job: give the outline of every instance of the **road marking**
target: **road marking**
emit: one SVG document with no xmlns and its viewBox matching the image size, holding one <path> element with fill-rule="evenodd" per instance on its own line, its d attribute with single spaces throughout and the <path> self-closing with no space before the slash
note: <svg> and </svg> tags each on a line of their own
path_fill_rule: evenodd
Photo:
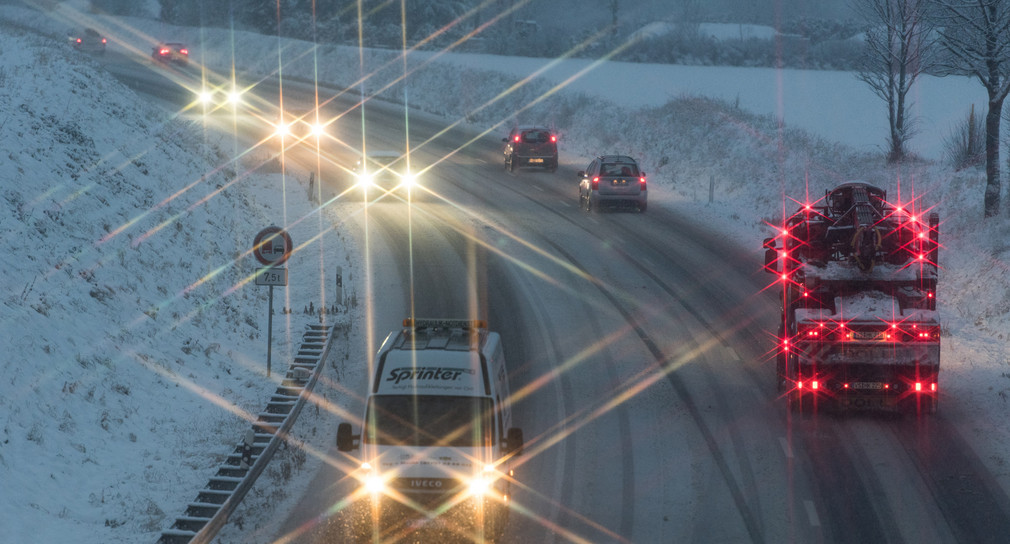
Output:
<svg viewBox="0 0 1010 544">
<path fill-rule="evenodd" d="M 541 187 L 542 186 L 537 185 L 533 185 L 534 187 L 542 192 L 546 191 Z"/>
<path fill-rule="evenodd" d="M 779 437 L 780 444 L 784 452 L 785 456 L 789 459 L 793 459 L 793 453 L 791 447 L 785 437 Z"/>
<path fill-rule="evenodd" d="M 812 527 L 819 527 L 820 525 L 819 518 L 815 508 L 813 502 L 809 500 L 805 500 L 804 505 L 808 516 L 809 522 Z"/>
</svg>

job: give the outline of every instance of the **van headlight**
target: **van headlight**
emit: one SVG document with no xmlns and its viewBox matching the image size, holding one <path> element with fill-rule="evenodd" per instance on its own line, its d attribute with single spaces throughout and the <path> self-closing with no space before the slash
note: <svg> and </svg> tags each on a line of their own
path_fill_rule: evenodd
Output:
<svg viewBox="0 0 1010 544">
<path fill-rule="evenodd" d="M 481 497 L 486 495 L 492 490 L 495 483 L 500 476 L 493 465 L 485 465 L 482 472 L 469 480 L 468 485 L 468 489 L 470 496 L 477 497 Z"/>
<path fill-rule="evenodd" d="M 412 187 L 416 184 L 417 180 L 416 176 L 413 174 L 408 172 L 403 175 L 401 179 L 402 184 L 406 187 Z"/>
<path fill-rule="evenodd" d="M 386 479 L 367 462 L 362 464 L 361 469 L 364 473 L 362 480 L 365 490 L 374 495 L 382 493 L 386 490 Z"/>
<path fill-rule="evenodd" d="M 373 176 L 368 173 L 358 173 L 358 185 L 362 187 L 367 187 L 373 185 Z"/>
</svg>

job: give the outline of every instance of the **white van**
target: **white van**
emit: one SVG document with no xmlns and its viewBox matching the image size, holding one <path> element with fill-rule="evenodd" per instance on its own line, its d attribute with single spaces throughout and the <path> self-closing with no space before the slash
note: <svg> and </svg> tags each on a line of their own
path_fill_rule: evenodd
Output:
<svg viewBox="0 0 1010 544">
<path fill-rule="evenodd" d="M 405 319 L 402 330 L 390 333 L 378 350 L 375 371 L 367 397 L 362 433 L 355 435 L 350 423 L 340 423 L 336 439 L 338 451 L 361 450 L 361 466 L 357 476 L 362 485 L 356 495 L 357 503 L 371 506 L 356 524 L 360 538 L 384 540 L 416 531 L 450 533 L 473 542 L 492 542 L 500 538 L 508 516 L 514 457 L 523 451 L 522 430 L 512 426 L 508 377 L 500 336 L 480 321 L 459 320 Z"/>
</svg>

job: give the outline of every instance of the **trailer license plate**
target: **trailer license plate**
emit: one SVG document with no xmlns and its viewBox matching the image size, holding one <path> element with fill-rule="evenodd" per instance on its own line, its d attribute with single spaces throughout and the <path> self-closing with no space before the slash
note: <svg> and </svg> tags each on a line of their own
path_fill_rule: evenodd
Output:
<svg viewBox="0 0 1010 544">
<path fill-rule="evenodd" d="M 883 382 L 855 382 L 850 384 L 850 389 L 863 390 L 879 390 L 883 389 Z"/>
<path fill-rule="evenodd" d="M 853 331 L 853 339 L 858 340 L 880 340 L 884 339 L 884 333 L 880 331 Z"/>
</svg>

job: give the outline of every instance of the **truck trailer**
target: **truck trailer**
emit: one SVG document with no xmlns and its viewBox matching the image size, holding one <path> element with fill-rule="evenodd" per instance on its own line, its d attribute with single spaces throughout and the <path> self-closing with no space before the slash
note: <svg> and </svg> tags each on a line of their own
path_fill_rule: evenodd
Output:
<svg viewBox="0 0 1010 544">
<path fill-rule="evenodd" d="M 914 201 L 903 204 L 888 202 L 886 191 L 867 183 L 855 180 L 826 191 L 823 200 L 801 206 L 778 227 L 777 235 L 764 240 L 766 272 L 774 274 L 782 290 L 782 314 L 776 337 L 775 355 L 779 390 L 794 412 L 841 409 L 933 413 L 938 407 L 940 358 L 940 325 L 936 308 L 939 244 L 938 239 L 939 217 Z"/>
</svg>

